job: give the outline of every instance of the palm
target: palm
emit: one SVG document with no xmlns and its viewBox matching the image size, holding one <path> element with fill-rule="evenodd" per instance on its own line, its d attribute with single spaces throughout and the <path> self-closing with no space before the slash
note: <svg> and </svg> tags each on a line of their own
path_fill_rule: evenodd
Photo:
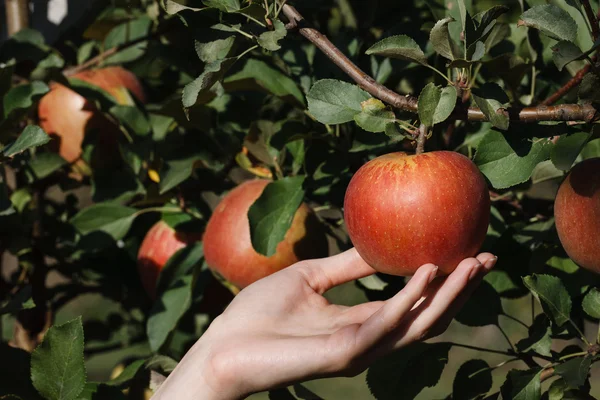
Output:
<svg viewBox="0 0 600 400">
<path fill-rule="evenodd" d="M 423 339 L 444 329 L 475 286 L 479 283 L 487 268 L 491 268 L 495 259 L 490 253 L 463 261 L 452 275 L 446 278 L 439 278 L 429 284 L 435 273 L 436 267 L 430 264 L 420 268 L 407 286 L 396 297 L 384 302 L 374 302 L 348 307 L 330 304 L 322 295 L 326 290 L 342 283 L 373 274 L 374 270 L 363 261 L 354 249 L 340 255 L 327 259 L 302 262 L 258 282 L 242 291 L 210 328 L 221 333 L 212 350 L 219 356 L 211 361 L 214 372 L 227 371 L 232 383 L 244 371 L 261 371 L 265 376 L 244 389 L 249 393 L 296 381 L 338 374 L 355 374 L 363 370 L 376 357 L 412 342 Z M 469 279 L 475 267 L 481 268 Z"/>
</svg>

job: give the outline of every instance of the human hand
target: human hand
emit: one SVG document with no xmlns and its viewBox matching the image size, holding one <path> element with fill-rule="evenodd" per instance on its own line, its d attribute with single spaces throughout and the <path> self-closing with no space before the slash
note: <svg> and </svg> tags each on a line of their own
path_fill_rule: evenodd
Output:
<svg viewBox="0 0 600 400">
<path fill-rule="evenodd" d="M 442 333 L 486 274 L 495 265 L 497 258 L 488 252 L 463 260 L 451 275 L 434 279 L 438 268 L 431 264 L 422 266 L 399 293 L 387 301 L 372 302 L 350 307 L 331 304 L 321 295 L 337 285 L 374 274 L 374 270 L 353 249 L 326 259 L 303 261 L 259 281 L 240 292 L 221 316 L 214 321 L 206 332 L 187 354 L 157 392 L 153 399 L 239 399 L 253 393 L 315 378 L 356 375 L 365 369 L 376 359 L 394 350 Z"/>
</svg>

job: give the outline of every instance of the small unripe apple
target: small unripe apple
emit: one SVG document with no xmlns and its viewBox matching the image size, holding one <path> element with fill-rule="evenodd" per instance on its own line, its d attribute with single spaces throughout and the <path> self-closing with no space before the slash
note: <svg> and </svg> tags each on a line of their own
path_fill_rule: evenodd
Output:
<svg viewBox="0 0 600 400">
<path fill-rule="evenodd" d="M 54 82 L 50 86 L 51 90 L 40 101 L 38 108 L 38 113 L 40 125 L 45 132 L 55 137 L 53 143 L 57 152 L 69 163 L 74 163 L 80 159 L 82 152 L 82 144 L 87 130 L 96 129 L 100 132 L 100 145 L 107 147 L 115 144 L 118 133 L 118 127 L 107 119 L 95 108 L 93 104 L 77 93 L 63 85 Z M 113 96 L 119 104 L 124 105 L 132 104 L 126 89 L 132 92 L 139 101 L 145 102 L 145 97 L 143 89 L 137 77 L 132 73 L 120 67 L 109 67 L 101 69 L 85 71 L 76 74 L 72 77 L 97 86 L 104 90 Z"/>
<path fill-rule="evenodd" d="M 249 222 L 247 214 L 249 209 L 255 201 L 262 193 L 269 181 L 265 180 L 254 180 L 245 182 L 234 189 L 225 196 L 215 209 L 207 225 L 203 239 L 205 259 L 209 267 L 215 271 L 230 283 L 239 289 L 243 289 L 258 280 L 304 259 L 323 257 L 327 255 L 327 244 L 325 235 L 318 220 L 307 205 L 303 203 L 299 208 L 294 216 L 293 221 L 282 242 L 278 244 L 275 255 L 267 257 L 256 252 L 251 241 Z"/>
<path fill-rule="evenodd" d="M 554 211 L 556 228 L 561 242 L 566 252 L 573 261 L 582 267 L 600 274 L 600 158 L 594 158 L 583 161 L 575 166 L 561 185 L 556 198 Z"/>
<path fill-rule="evenodd" d="M 156 298 L 156 286 L 159 275 L 169 259 L 178 251 L 192 242 L 201 240 L 201 233 L 178 232 L 165 222 L 161 220 L 154 225 L 147 233 L 138 251 L 137 264 L 139 274 L 144 288 L 148 294 L 152 299 Z"/>
<path fill-rule="evenodd" d="M 348 232 L 353 244 L 363 259 L 377 271 L 388 274 L 402 276 L 412 275 L 423 264 L 432 263 L 438 266 L 441 273 L 451 273 L 463 259 L 474 256 L 481 246 L 485 238 L 489 221 L 490 207 L 489 193 L 484 179 L 477 167 L 467 158 L 459 153 L 444 151 L 438 151 L 415 155 L 403 153 L 393 153 L 381 156 L 362 166 L 353 177 L 347 189 L 344 202 L 344 216 Z"/>
</svg>

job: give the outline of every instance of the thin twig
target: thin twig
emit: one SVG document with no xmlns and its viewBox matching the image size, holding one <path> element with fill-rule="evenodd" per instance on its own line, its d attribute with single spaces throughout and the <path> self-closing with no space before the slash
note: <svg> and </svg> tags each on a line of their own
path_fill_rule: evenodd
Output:
<svg viewBox="0 0 600 400">
<path fill-rule="evenodd" d="M 575 87 L 580 84 L 584 77 L 590 70 L 591 66 L 590 64 L 587 64 L 579 71 L 564 85 L 553 94 L 541 103 L 539 103 L 543 106 L 549 106 L 555 103 Z"/>
<path fill-rule="evenodd" d="M 453 346 L 472 350 L 502 355 L 509 356 L 515 356 L 515 353 L 513 352 L 497 350 L 485 348 L 458 343 L 450 342 L 447 343 Z"/>
<path fill-rule="evenodd" d="M 592 35 L 595 42 L 600 36 L 599 25 L 597 17 L 592 8 L 589 0 L 581 0 L 581 3 L 585 11 L 587 17 L 591 25 Z"/>
<path fill-rule="evenodd" d="M 375 97 L 389 104 L 398 109 L 415 113 L 418 111 L 417 97 L 399 94 L 378 83 L 371 77 L 364 72 L 345 56 L 333 43 L 317 30 L 307 25 L 303 17 L 293 6 L 285 4 L 282 11 L 289 21 L 286 26 L 287 30 L 299 29 L 299 33 L 311 42 L 363 89 Z M 590 104 L 579 105 L 575 103 L 555 106 L 544 106 L 521 108 L 498 109 L 498 113 L 506 114 L 512 121 L 525 122 L 529 123 L 543 121 L 574 121 L 593 122 L 597 117 L 597 110 Z M 458 106 L 452 117 L 456 119 L 484 122 L 488 119 L 479 108 L 466 108 Z"/>
<path fill-rule="evenodd" d="M 162 35 L 167 29 L 160 29 L 155 32 L 151 34 L 139 38 L 127 43 L 122 44 L 106 50 L 82 64 L 70 68 L 64 69 L 63 74 L 67 77 L 71 76 L 83 71 L 91 68 L 103 62 L 107 58 L 119 52 L 128 48 Z"/>
</svg>

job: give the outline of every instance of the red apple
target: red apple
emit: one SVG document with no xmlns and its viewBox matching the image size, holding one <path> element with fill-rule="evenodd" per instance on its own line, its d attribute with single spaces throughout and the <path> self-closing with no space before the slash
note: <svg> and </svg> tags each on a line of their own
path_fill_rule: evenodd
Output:
<svg viewBox="0 0 600 400">
<path fill-rule="evenodd" d="M 207 225 L 203 239 L 205 259 L 210 268 L 215 271 L 231 284 L 240 289 L 248 286 L 254 282 L 301 260 L 326 256 L 327 252 L 327 244 L 325 236 L 316 217 L 307 205 L 303 203 L 294 216 L 292 224 L 285 236 L 283 241 L 278 244 L 275 254 L 269 257 L 260 254 L 255 251 L 251 242 L 249 223 L 247 215 L 249 209 L 255 201 L 262 193 L 269 181 L 265 180 L 255 180 L 245 182 L 234 189 L 225 196 L 216 208 Z"/>
<path fill-rule="evenodd" d="M 344 202 L 344 216 L 348 232 L 352 242 L 363 259 L 379 272 L 402 276 L 412 275 L 422 264 L 433 263 L 444 273 L 451 273 L 464 258 L 474 256 L 481 246 L 485 238 L 489 221 L 490 205 L 489 193 L 485 181 L 477 167 L 467 158 L 459 153 L 442 151 L 414 155 L 403 153 L 394 153 L 381 156 L 362 166 L 353 177 L 347 189 Z"/>
<path fill-rule="evenodd" d="M 58 83 L 51 83 L 51 91 L 40 100 L 38 111 L 40 125 L 45 132 L 56 137 L 54 142 L 56 149 L 62 157 L 70 163 L 74 163 L 80 159 L 82 152 L 81 148 L 86 131 L 90 129 L 98 129 L 108 145 L 114 142 L 119 129 L 94 108 L 93 104 L 72 90 Z M 142 86 L 134 74 L 120 67 L 108 67 L 101 69 L 84 71 L 74 75 L 73 77 L 97 86 L 106 91 L 114 97 L 118 103 L 123 105 L 132 104 L 126 89 L 132 92 L 141 102 L 145 102 L 145 96 Z"/>
<path fill-rule="evenodd" d="M 159 221 L 148 231 L 138 251 L 137 264 L 139 274 L 144 288 L 150 297 L 154 299 L 156 296 L 156 285 L 160 273 L 169 259 L 178 251 L 190 243 L 201 240 L 201 234 L 197 233 L 178 232 L 171 227 L 164 221 Z"/>
<path fill-rule="evenodd" d="M 594 158 L 583 161 L 574 167 L 560 187 L 555 202 L 555 223 L 560 240 L 566 252 L 573 261 L 582 267 L 600 274 L 600 158 Z"/>
</svg>

